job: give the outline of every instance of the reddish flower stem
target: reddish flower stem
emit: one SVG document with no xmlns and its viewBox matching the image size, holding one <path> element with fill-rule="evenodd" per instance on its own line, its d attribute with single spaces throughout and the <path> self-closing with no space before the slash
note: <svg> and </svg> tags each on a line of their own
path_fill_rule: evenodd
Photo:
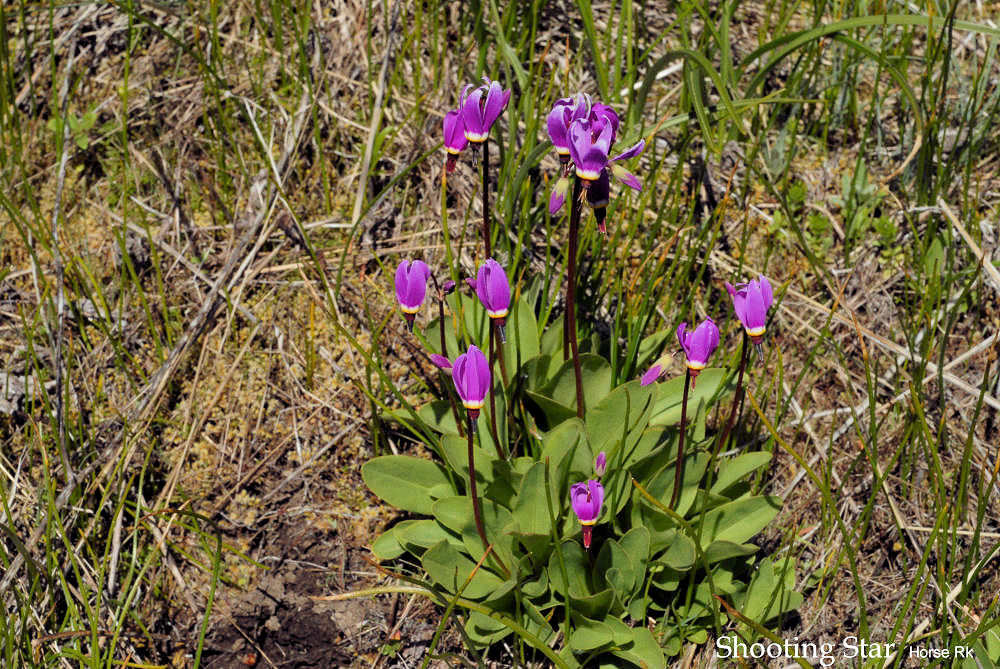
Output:
<svg viewBox="0 0 1000 669">
<path fill-rule="evenodd" d="M 575 376 L 578 417 L 582 419 L 585 413 L 581 366 L 578 349 L 576 327 L 575 300 L 576 262 L 578 239 L 578 232 L 581 210 L 582 182 L 578 176 L 574 181 L 574 186 L 570 217 L 565 301 L 566 301 L 566 325 L 568 332 L 569 343 L 572 355 Z"/>
<path fill-rule="evenodd" d="M 723 432 L 715 445 L 713 452 L 713 459 L 722 451 L 729 437 L 739 407 L 741 403 L 741 395 L 743 388 L 743 384 L 744 374 L 748 358 L 748 336 L 744 330 L 741 351 L 741 358 L 734 398 L 729 417 Z"/>
<path fill-rule="evenodd" d="M 490 424 L 491 434 L 494 441 L 497 452 L 501 460 L 506 460 L 500 441 L 496 418 L 496 407 L 494 391 L 495 385 L 493 377 L 495 356 L 494 343 L 494 339 L 492 335 L 492 323 L 491 326 L 491 333 L 489 337 L 489 344 L 488 348 L 489 356 L 490 379 L 489 390 L 490 414 Z"/>
<path fill-rule="evenodd" d="M 485 257 L 492 258 L 491 245 L 490 223 L 489 208 L 489 160 L 488 139 L 482 143 L 482 206 L 483 212 L 482 225 L 482 229 Z"/>
<path fill-rule="evenodd" d="M 434 283 L 439 313 L 439 327 L 441 354 L 443 357 L 448 358 L 448 354 L 444 326 L 444 321 L 443 294 L 439 286 L 436 276 L 432 273 L 431 278 Z M 465 436 L 464 431 L 462 418 L 458 410 L 453 393 L 449 387 L 450 384 L 445 383 L 444 390 L 448 397 L 449 402 L 456 424 L 460 436 Z M 447 376 L 441 369 L 441 376 Z"/>
<path fill-rule="evenodd" d="M 684 446 L 686 431 L 686 416 L 689 392 L 692 376 L 689 369 L 686 370 L 682 401 L 682 409 L 680 425 L 680 431 L 678 439 L 678 446 L 677 457 L 675 465 L 675 484 L 669 506 L 672 511 L 678 501 L 681 482 Z"/>
</svg>

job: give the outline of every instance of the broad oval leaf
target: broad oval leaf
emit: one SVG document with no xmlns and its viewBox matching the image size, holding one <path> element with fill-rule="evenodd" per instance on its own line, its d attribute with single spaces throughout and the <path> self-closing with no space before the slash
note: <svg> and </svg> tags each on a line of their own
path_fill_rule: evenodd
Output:
<svg viewBox="0 0 1000 669">
<path fill-rule="evenodd" d="M 430 491 L 440 485 L 456 493 L 444 468 L 431 461 L 410 456 L 396 455 L 387 455 L 374 458 L 363 465 L 361 471 L 363 480 L 372 492 L 386 502 L 400 509 L 431 516 L 434 500 Z"/>
</svg>

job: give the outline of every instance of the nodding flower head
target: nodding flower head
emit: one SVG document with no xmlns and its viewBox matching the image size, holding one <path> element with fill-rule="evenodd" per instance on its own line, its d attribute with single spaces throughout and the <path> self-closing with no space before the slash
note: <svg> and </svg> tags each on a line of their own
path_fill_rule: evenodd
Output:
<svg viewBox="0 0 1000 669">
<path fill-rule="evenodd" d="M 443 123 L 444 142 L 444 146 L 448 154 L 446 165 L 446 171 L 450 173 L 454 171 L 458 155 L 465 149 L 468 144 L 465 134 L 465 129 L 460 110 L 452 110 L 445 115 Z"/>
<path fill-rule="evenodd" d="M 586 482 L 580 482 L 571 486 L 571 502 L 573 510 L 576 514 L 582 526 L 584 547 L 589 549 L 592 541 L 592 530 L 601 513 L 604 497 L 604 488 L 599 481 L 591 479 Z"/>
<path fill-rule="evenodd" d="M 421 260 L 403 260 L 398 267 L 395 276 L 395 286 L 397 300 L 412 332 L 414 317 L 425 299 L 427 281 L 430 276 L 430 270 L 426 263 Z"/>
<path fill-rule="evenodd" d="M 547 117 L 547 130 L 554 147 L 562 162 L 567 163 L 570 158 L 570 150 L 569 127 L 572 122 L 578 119 L 587 118 L 591 105 L 590 97 L 585 94 L 579 93 L 574 97 L 563 98 L 557 101 L 553 106 Z"/>
<path fill-rule="evenodd" d="M 475 430 L 476 420 L 483 405 L 491 384 L 491 375 L 488 362 L 483 352 L 474 345 L 470 345 L 466 353 L 458 356 L 452 367 L 452 377 L 457 392 L 464 406 L 468 411 L 470 422 Z"/>
<path fill-rule="evenodd" d="M 432 354 L 429 356 L 432 363 L 448 375 L 452 375 L 452 363 L 445 356 L 438 354 Z"/>
<path fill-rule="evenodd" d="M 671 353 L 667 353 L 659 358 L 654 363 L 643 375 L 640 382 L 642 386 L 647 386 L 660 380 L 666 373 L 668 364 L 673 357 Z"/>
<path fill-rule="evenodd" d="M 506 317 L 509 312 L 511 293 L 509 282 L 503 269 L 498 262 L 491 258 L 485 261 L 479 268 L 474 286 L 478 298 L 483 305 L 492 321 L 497 326 L 501 337 L 501 341 L 505 341 L 504 327 Z"/>
<path fill-rule="evenodd" d="M 509 102 L 511 90 L 503 90 L 499 82 L 484 77 L 484 84 L 473 89 L 473 85 L 468 83 L 462 92 L 460 106 L 461 117 L 464 124 L 464 134 L 468 141 L 475 143 L 481 143 L 486 141 L 492 126 Z"/>
<path fill-rule="evenodd" d="M 686 323 L 681 323 L 677 331 L 678 340 L 686 355 L 687 365 L 693 385 L 699 372 L 706 367 L 709 359 L 718 346 L 720 338 L 719 331 L 712 319 L 708 318 L 697 326 L 693 331 L 686 332 Z"/>
<path fill-rule="evenodd" d="M 596 458 L 595 463 L 595 475 L 599 478 L 603 476 L 606 471 L 607 463 L 605 451 L 601 451 Z"/>
<path fill-rule="evenodd" d="M 760 275 L 757 279 L 753 279 L 746 283 L 739 283 L 734 286 L 727 282 L 725 286 L 732 298 L 735 312 L 757 350 L 759 359 L 763 362 L 763 353 L 761 347 L 761 341 L 766 329 L 766 322 L 767 312 L 773 301 L 773 293 L 771 285 L 766 277 Z"/>
</svg>

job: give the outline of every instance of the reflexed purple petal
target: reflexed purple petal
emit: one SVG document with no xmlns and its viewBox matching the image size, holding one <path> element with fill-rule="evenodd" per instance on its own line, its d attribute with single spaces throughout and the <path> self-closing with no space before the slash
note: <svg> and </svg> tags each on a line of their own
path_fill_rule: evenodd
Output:
<svg viewBox="0 0 1000 669">
<path fill-rule="evenodd" d="M 451 294 L 455 289 L 457 283 L 453 280 L 448 280 L 443 283 L 441 288 L 442 292 L 446 295 Z"/>
<path fill-rule="evenodd" d="M 568 129 L 565 114 L 573 101 L 568 98 L 557 101 L 548 115 L 546 120 L 548 133 L 551 140 L 558 153 L 563 154 L 569 152 L 569 141 L 567 133 Z"/>
<path fill-rule="evenodd" d="M 760 274 L 758 281 L 760 285 L 760 288 L 763 299 L 765 311 L 769 309 L 773 301 L 773 292 L 772 287 L 767 278 Z"/>
<path fill-rule="evenodd" d="M 726 281 L 725 286 L 732 298 L 734 307 L 734 311 L 742 324 L 746 327 L 745 311 L 746 289 L 739 283 L 736 287 Z"/>
<path fill-rule="evenodd" d="M 642 376 L 640 382 L 641 386 L 647 386 L 655 382 L 660 376 L 662 372 L 662 369 L 660 365 L 654 365 Z"/>
<path fill-rule="evenodd" d="M 606 127 L 610 129 L 610 139 L 609 146 L 616 139 L 619 126 L 619 119 L 617 113 L 610 107 L 602 103 L 596 103 L 592 105 L 589 115 L 589 118 L 596 128 L 601 128 Z"/>
<path fill-rule="evenodd" d="M 604 490 L 600 482 L 591 479 L 586 482 L 575 483 L 571 488 L 571 499 L 572 507 L 581 522 L 587 524 L 592 524 L 596 521 L 600 514 L 604 499 Z"/>
<path fill-rule="evenodd" d="M 412 312 L 419 308 L 423 302 L 426 294 L 426 283 L 430 273 L 428 266 L 422 260 L 405 260 L 400 263 L 395 276 L 395 285 L 397 301 L 406 310 Z"/>
<path fill-rule="evenodd" d="M 411 261 L 407 260 L 402 260 L 397 269 L 394 282 L 397 300 L 401 305 L 405 298 L 407 286 L 408 286 L 408 267 Z"/>
<path fill-rule="evenodd" d="M 488 363 L 482 351 L 472 345 L 465 354 L 458 356 L 453 367 L 453 381 L 459 396 L 465 404 L 482 404 L 490 386 L 490 372 Z"/>
<path fill-rule="evenodd" d="M 678 327 L 677 331 L 677 335 L 678 339 L 680 345 L 687 355 L 688 351 L 688 340 L 690 336 L 686 334 L 686 322 L 682 322 Z"/>
<path fill-rule="evenodd" d="M 747 290 L 744 305 L 744 317 L 743 321 L 746 328 L 752 330 L 764 327 L 766 323 L 766 315 L 767 309 L 760 289 L 759 284 L 752 284 Z"/>
<path fill-rule="evenodd" d="M 477 284 L 476 279 L 469 277 L 468 276 L 465 280 L 468 285 L 474 290 L 476 290 L 477 286 Z"/>
<path fill-rule="evenodd" d="M 607 160 L 607 155 L 610 151 L 610 147 L 614 140 L 615 128 L 609 124 L 599 131 L 598 137 L 594 141 L 594 147 L 600 147 L 605 156 L 605 163 Z"/>
<path fill-rule="evenodd" d="M 465 136 L 471 141 L 482 141 L 482 137 L 486 132 L 484 125 L 480 101 L 484 93 L 483 88 L 477 88 L 470 93 L 464 100 L 461 109 L 461 114 L 464 125 Z"/>
<path fill-rule="evenodd" d="M 444 147 L 451 153 L 459 153 L 467 146 L 468 142 L 465 136 L 464 128 L 464 124 L 459 110 L 452 110 L 445 115 L 443 123 L 444 139 Z"/>
<path fill-rule="evenodd" d="M 437 354 L 431 354 L 430 357 L 431 362 L 438 367 L 445 370 L 452 370 L 452 363 L 445 357 L 441 355 Z"/>
<path fill-rule="evenodd" d="M 430 274 L 429 267 L 422 260 L 414 260 L 411 265 L 408 274 L 407 300 L 406 302 L 407 306 L 420 306 L 424 301 L 426 294 L 426 283 Z"/>
<path fill-rule="evenodd" d="M 488 131 L 497 119 L 509 100 L 510 92 L 504 92 L 498 81 L 494 81 L 489 84 L 488 92 L 484 103 L 482 116 L 484 129 Z"/>
<path fill-rule="evenodd" d="M 502 267 L 494 259 L 490 258 L 481 265 L 478 272 L 476 283 L 476 291 L 480 301 L 493 318 L 506 314 L 510 304 L 510 286 Z"/>
<path fill-rule="evenodd" d="M 626 160 L 641 154 L 645 146 L 645 139 L 641 139 L 636 144 L 617 156 L 611 159 L 612 163 L 617 161 Z"/>
<path fill-rule="evenodd" d="M 479 400 L 485 398 L 490 389 L 491 376 L 489 364 L 483 352 L 473 345 L 469 347 L 467 354 L 471 359 L 471 368 L 475 369 L 476 393 Z"/>
<path fill-rule="evenodd" d="M 693 366 L 697 368 L 704 367 L 717 347 L 719 340 L 718 328 L 711 319 L 705 319 L 687 338 L 685 349 L 687 353 L 689 367 Z"/>
</svg>

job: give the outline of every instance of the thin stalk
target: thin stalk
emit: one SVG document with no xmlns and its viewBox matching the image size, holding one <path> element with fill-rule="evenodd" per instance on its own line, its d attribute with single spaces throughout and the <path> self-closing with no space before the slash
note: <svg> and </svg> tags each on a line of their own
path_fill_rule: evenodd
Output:
<svg viewBox="0 0 1000 669">
<path fill-rule="evenodd" d="M 743 334 L 741 353 L 741 358 L 734 398 L 730 414 L 723 432 L 720 438 L 717 442 L 713 450 L 713 459 L 722 451 L 729 436 L 732 427 L 734 423 L 738 408 L 741 404 L 741 395 L 743 388 L 743 381 L 748 355 L 748 337 L 745 330 Z"/>
<path fill-rule="evenodd" d="M 482 143 L 482 208 L 483 212 L 482 225 L 482 233 L 484 246 L 485 258 L 492 258 L 489 213 L 489 151 L 488 146 L 489 142 L 488 139 Z"/>
<path fill-rule="evenodd" d="M 448 358 L 448 353 L 444 327 L 444 304 L 443 295 L 435 275 L 432 272 L 431 277 L 435 287 L 437 302 L 439 313 L 439 327 L 441 354 L 443 357 Z M 456 404 L 453 393 L 449 387 L 449 384 L 444 383 L 444 391 L 448 397 L 449 402 L 457 427 L 460 436 L 465 436 L 464 433 L 463 423 Z M 446 376 L 442 371 L 442 376 Z"/>
<path fill-rule="evenodd" d="M 575 310 L 576 259 L 577 251 L 579 222 L 581 213 L 582 182 L 578 176 L 574 181 L 574 187 L 571 208 L 569 235 L 566 283 L 566 322 L 575 375 L 577 406 L 577 416 L 582 419 L 585 413 L 581 368 L 577 340 Z"/>
<path fill-rule="evenodd" d="M 476 483 L 476 476 L 474 460 L 473 439 L 473 419 L 470 418 L 470 424 L 467 438 L 469 469 L 469 476 L 470 480 L 469 491 L 472 498 L 474 517 L 477 530 L 483 544 L 484 551 L 488 554 L 492 553 L 493 558 L 502 571 L 509 577 L 510 572 L 501 559 L 496 553 L 491 551 L 491 545 L 487 538 L 482 520 L 482 515 L 478 498 Z"/>
<path fill-rule="evenodd" d="M 679 492 L 681 484 L 683 456 L 686 431 L 686 414 L 691 378 L 690 368 L 686 371 L 682 402 L 682 409 L 680 425 L 680 432 L 678 440 L 678 446 L 677 457 L 675 465 L 675 484 L 669 507 L 673 511 L 679 496 Z"/>
<path fill-rule="evenodd" d="M 505 389 L 509 388 L 509 380 L 505 365 L 503 350 L 503 344 L 500 340 L 499 328 L 494 326 L 492 329 L 492 336 L 494 336 L 496 340 L 498 362 L 501 370 L 501 375 Z"/>
<path fill-rule="evenodd" d="M 494 339 L 491 332 L 488 349 L 489 359 L 489 367 L 491 376 L 489 385 L 490 421 L 490 428 L 497 452 L 501 460 L 506 460 L 500 441 L 496 418 L 495 389 L 495 384 L 492 376 L 495 365 L 495 350 Z M 490 327 L 492 331 L 492 323 Z"/>
<path fill-rule="evenodd" d="M 473 509 L 476 527 L 483 544 L 484 550 L 488 550 L 489 546 L 489 542 L 486 536 L 482 520 L 476 485 L 476 476 L 474 460 L 473 425 L 473 419 L 469 418 L 470 422 L 467 438 L 469 474 L 469 489 L 472 499 Z"/>
</svg>

